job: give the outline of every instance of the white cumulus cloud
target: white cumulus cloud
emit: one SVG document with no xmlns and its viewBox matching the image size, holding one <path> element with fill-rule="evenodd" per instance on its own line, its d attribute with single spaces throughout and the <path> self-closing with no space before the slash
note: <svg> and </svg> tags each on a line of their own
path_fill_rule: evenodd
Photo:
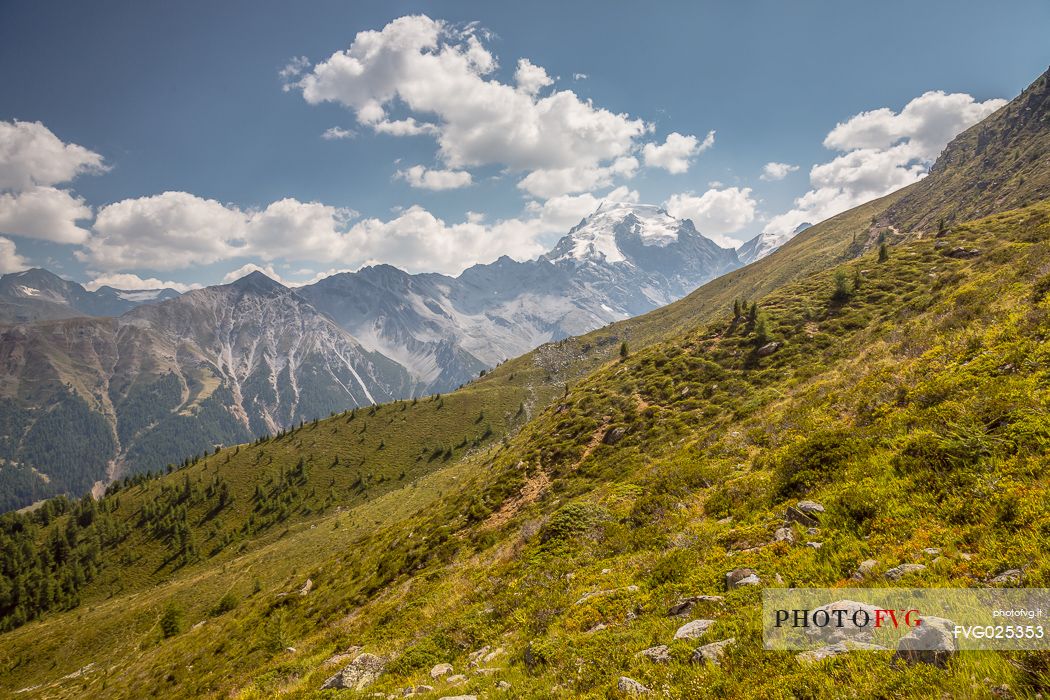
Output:
<svg viewBox="0 0 1050 700">
<path fill-rule="evenodd" d="M 740 243 L 727 235 L 739 231 L 751 223 L 755 217 L 757 205 L 750 188 L 729 187 L 722 189 L 711 188 L 699 196 L 689 193 L 674 194 L 664 203 L 664 207 L 673 217 L 690 219 L 699 232 L 725 247 L 736 247 Z"/>
<path fill-rule="evenodd" d="M 519 60 L 515 74 L 515 81 L 519 89 L 530 95 L 534 95 L 543 88 L 553 84 L 553 80 L 549 77 L 544 68 L 534 65 L 526 57 Z"/>
<path fill-rule="evenodd" d="M 428 169 L 421 165 L 416 165 L 397 172 L 396 177 L 403 179 L 414 188 L 433 190 L 445 190 L 466 187 L 472 184 L 472 175 L 466 171 L 462 171 L 435 169 Z"/>
<path fill-rule="evenodd" d="M 0 237 L 0 274 L 4 274 L 23 270 L 29 267 L 27 261 L 17 253 L 15 243 L 9 239 L 4 237 Z"/>
<path fill-rule="evenodd" d="M 0 190 L 26 190 L 36 186 L 49 186 L 70 181 L 80 174 L 105 172 L 106 168 L 102 156 L 76 144 L 66 144 L 40 122 L 17 121 L 12 122 L 0 121 Z"/>
<path fill-rule="evenodd" d="M 321 138 L 327 140 L 338 140 L 352 138 L 357 135 L 355 131 L 336 126 L 329 128 L 322 133 Z"/>
<path fill-rule="evenodd" d="M 261 211 L 251 211 L 245 214 L 246 242 L 243 253 L 255 255 L 266 261 L 282 259 L 297 260 L 324 260 L 331 255 L 342 255 L 347 241 L 346 234 L 350 221 L 357 217 L 357 212 L 350 209 L 331 206 L 316 202 L 301 202 L 293 198 L 285 198 L 269 205 Z"/>
<path fill-rule="evenodd" d="M 622 173 L 615 164 L 650 145 L 648 164 L 683 172 L 690 158 L 710 144 L 713 134 L 702 142 L 694 137 L 675 134 L 662 145 L 641 143 L 653 127 L 645 121 L 595 106 L 569 90 L 543 90 L 554 83 L 544 69 L 523 58 L 517 64 L 512 85 L 492 77 L 499 63 L 483 42 L 484 34 L 473 24 L 464 28 L 420 15 L 397 18 L 381 29 L 357 33 L 348 49 L 333 54 L 291 83 L 311 105 L 332 101 L 353 110 L 360 125 L 394 136 L 427 135 L 436 138 L 439 159 L 452 171 L 494 164 L 513 173 L 524 173 L 523 189 L 548 196 L 583 191 L 594 186 L 603 186 Z"/>
<path fill-rule="evenodd" d="M 658 167 L 664 169 L 673 174 L 687 173 L 692 158 L 714 145 L 715 133 L 712 129 L 702 142 L 696 137 L 691 135 L 685 135 L 675 132 L 670 133 L 662 146 L 651 143 L 645 144 L 643 151 L 644 163 L 650 167 Z"/>
<path fill-rule="evenodd" d="M 0 193 L 0 232 L 68 244 L 82 244 L 88 239 L 88 231 L 77 225 L 77 221 L 91 218 L 92 211 L 85 201 L 66 190 L 44 186 L 33 186 L 21 192 Z"/>
<path fill-rule="evenodd" d="M 0 232 L 68 244 L 84 243 L 89 233 L 76 223 L 92 216 L 92 210 L 83 199 L 66 190 L 53 187 L 71 180 L 82 174 L 97 174 L 108 170 L 101 155 L 79 145 L 65 143 L 40 122 L 0 121 Z"/>
<path fill-rule="evenodd" d="M 604 188 L 619 179 L 630 179 L 635 175 L 639 167 L 639 161 L 631 156 L 622 156 L 606 166 L 561 168 L 557 169 L 543 169 L 535 170 L 521 180 L 517 186 L 531 195 L 542 198 L 548 198 L 564 194 L 581 192 Z"/>
<path fill-rule="evenodd" d="M 199 284 L 188 284 L 172 281 L 166 281 L 156 278 L 143 278 L 137 275 L 129 273 L 110 273 L 98 275 L 84 285 L 86 289 L 93 291 L 103 286 L 107 286 L 123 290 L 137 290 L 170 288 L 180 292 L 184 292 L 201 287 Z"/>
<path fill-rule="evenodd" d="M 234 208 L 229 208 L 214 200 L 204 199 L 188 193 L 168 191 L 157 195 L 120 201 L 100 208 L 94 224 L 94 234 L 86 245 L 86 251 L 77 251 L 78 258 L 104 270 L 145 268 L 163 270 L 178 269 L 197 264 L 208 264 L 233 256 L 245 242 L 246 230 L 244 213 Z"/>
<path fill-rule="evenodd" d="M 341 254 L 346 243 L 346 228 L 357 212 L 314 202 L 301 202 L 291 197 L 279 200 L 260 210 L 246 210 L 184 192 L 166 192 L 158 195 L 120 201 L 100 208 L 93 229 L 93 234 L 77 257 L 103 270 L 136 269 L 172 270 L 250 255 L 269 261 L 277 259 L 321 260 L 332 254 Z"/>
<path fill-rule="evenodd" d="M 783 180 L 789 174 L 799 170 L 799 166 L 785 163 L 775 162 L 769 162 L 764 165 L 760 179 L 764 181 L 776 181 Z"/>
</svg>

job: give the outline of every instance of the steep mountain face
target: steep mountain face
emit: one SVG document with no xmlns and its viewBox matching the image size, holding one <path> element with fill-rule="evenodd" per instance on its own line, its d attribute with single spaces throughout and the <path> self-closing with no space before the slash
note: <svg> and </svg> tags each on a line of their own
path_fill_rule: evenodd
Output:
<svg viewBox="0 0 1050 700">
<path fill-rule="evenodd" d="M 65 280 L 44 269 L 31 269 L 22 272 L 6 274 L 0 277 L 0 323 L 18 323 L 85 316 L 117 316 L 143 304 L 155 303 L 179 296 L 179 292 L 172 289 L 142 290 L 119 290 L 105 285 L 92 292 L 75 282 Z"/>
<path fill-rule="evenodd" d="M 413 392 L 412 381 L 402 366 L 363 347 L 349 334 L 293 292 L 257 272 L 232 284 L 194 291 L 170 301 L 137 308 L 115 319 L 80 318 L 10 326 L 0 330 L 0 455 L 5 509 L 49 493 L 84 493 L 91 485 L 127 471 L 155 469 L 222 444 L 237 443 L 346 408 L 388 401 Z"/>
<path fill-rule="evenodd" d="M 484 370 L 547 341 L 586 332 L 615 318 L 563 270 L 546 261 L 517 262 L 503 257 L 492 264 L 474 266 L 455 278 L 432 274 L 412 275 L 387 265 L 365 268 L 355 273 L 342 273 L 298 291 L 316 307 L 328 314 L 366 346 L 402 363 L 431 391 L 442 391 L 458 386 Z"/>
<path fill-rule="evenodd" d="M 1044 73 L 1018 97 L 981 122 L 960 134 L 952 140 L 931 168 L 929 175 L 914 186 L 909 193 L 887 211 L 883 221 L 903 231 L 933 231 L 943 224 L 972 219 L 1038 202 L 1050 197 L 1050 69 Z"/>
<path fill-rule="evenodd" d="M 486 265 L 474 265 L 455 278 L 436 274 L 411 275 L 390 266 L 376 266 L 334 276 L 298 290 L 301 295 L 340 324 L 368 348 L 382 353 L 408 367 L 414 378 L 432 391 L 443 391 L 463 383 L 482 370 L 547 342 L 587 332 L 602 325 L 646 312 L 680 298 L 708 280 L 740 266 L 736 254 L 700 235 L 688 220 L 677 220 L 655 206 L 608 202 L 565 235 L 549 253 L 535 261 L 517 262 L 505 257 Z"/>
</svg>

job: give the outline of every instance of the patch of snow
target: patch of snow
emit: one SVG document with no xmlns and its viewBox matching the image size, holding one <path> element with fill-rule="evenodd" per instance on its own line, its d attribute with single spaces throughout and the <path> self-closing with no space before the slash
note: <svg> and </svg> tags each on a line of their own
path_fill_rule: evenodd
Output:
<svg viewBox="0 0 1050 700">
<path fill-rule="evenodd" d="M 40 291 L 34 288 L 28 287 L 23 285 L 19 285 L 18 290 L 27 296 L 34 297 L 40 295 Z"/>
</svg>

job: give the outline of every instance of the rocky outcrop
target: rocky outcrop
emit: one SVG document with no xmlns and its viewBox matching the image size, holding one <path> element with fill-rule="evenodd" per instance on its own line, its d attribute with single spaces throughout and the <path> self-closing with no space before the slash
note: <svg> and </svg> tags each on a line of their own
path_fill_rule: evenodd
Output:
<svg viewBox="0 0 1050 700">
<path fill-rule="evenodd" d="M 823 505 L 817 502 L 809 500 L 803 500 L 796 503 L 796 508 L 803 513 L 804 513 L 813 517 L 818 517 L 824 513 L 825 509 Z"/>
<path fill-rule="evenodd" d="M 727 647 L 735 642 L 735 638 L 729 638 L 724 640 L 704 645 L 696 649 L 691 658 L 692 663 L 719 665 Z"/>
<path fill-rule="evenodd" d="M 861 562 L 856 571 L 851 575 L 851 579 L 858 582 L 864 580 L 870 576 L 878 564 L 877 560 L 869 559 Z"/>
<path fill-rule="evenodd" d="M 885 647 L 877 645 L 858 642 L 840 642 L 838 643 L 824 646 L 802 652 L 794 656 L 798 662 L 809 664 L 816 663 L 835 656 L 852 651 L 866 650 L 869 651 L 888 651 Z"/>
<path fill-rule="evenodd" d="M 338 673 L 326 680 L 320 689 L 337 689 L 362 690 L 376 681 L 382 673 L 386 664 L 384 659 L 369 653 L 362 653 Z"/>
<path fill-rule="evenodd" d="M 716 622 L 710 619 L 697 619 L 683 625 L 675 632 L 674 639 L 696 639 L 702 637 Z"/>
<path fill-rule="evenodd" d="M 726 586 L 728 590 L 732 590 L 736 588 L 760 585 L 762 581 L 755 570 L 748 568 L 740 568 L 726 573 Z"/>
<path fill-rule="evenodd" d="M 631 696 L 645 695 L 651 692 L 647 687 L 635 680 L 625 676 L 621 676 L 618 680 L 617 685 L 617 689 L 621 692 Z"/>
<path fill-rule="evenodd" d="M 445 675 L 451 674 L 454 670 L 452 665 L 448 663 L 441 663 L 441 664 L 434 665 L 430 671 L 430 677 L 433 679 L 437 679 Z"/>
<path fill-rule="evenodd" d="M 622 427 L 615 427 L 606 432 L 603 438 L 603 443 L 607 445 L 614 445 L 622 440 L 626 433 L 626 428 Z"/>
<path fill-rule="evenodd" d="M 989 583 L 999 585 L 1020 585 L 1023 577 L 1023 572 L 1018 569 L 1009 569 L 989 579 Z"/>
<path fill-rule="evenodd" d="M 955 623 L 947 619 L 936 617 L 923 617 L 922 623 L 898 641 L 894 661 L 912 664 L 928 664 L 943 668 L 958 651 L 953 632 Z"/>
<path fill-rule="evenodd" d="M 890 580 L 897 581 L 904 577 L 920 573 L 926 569 L 926 565 L 911 563 L 905 563 L 892 568 L 888 570 L 884 573 L 884 577 Z"/>
<path fill-rule="evenodd" d="M 669 647 L 665 645 L 658 645 L 644 650 L 636 654 L 637 657 L 645 658 L 655 663 L 668 663 L 670 659 Z"/>
<path fill-rule="evenodd" d="M 774 354 L 781 346 L 781 342 L 770 342 L 761 346 L 755 351 L 757 356 L 764 357 Z"/>
<path fill-rule="evenodd" d="M 699 596 L 693 596 L 681 599 L 676 603 L 670 607 L 667 614 L 671 617 L 686 617 L 699 604 L 716 604 L 724 601 L 723 596 L 711 595 L 701 595 Z"/>
</svg>

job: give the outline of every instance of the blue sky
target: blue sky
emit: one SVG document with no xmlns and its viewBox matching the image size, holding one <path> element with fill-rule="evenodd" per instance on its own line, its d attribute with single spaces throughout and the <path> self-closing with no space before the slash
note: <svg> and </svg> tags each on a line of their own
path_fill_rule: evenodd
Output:
<svg viewBox="0 0 1050 700">
<path fill-rule="evenodd" d="M 726 246 L 762 233 L 777 237 L 804 220 L 821 218 L 919 177 L 946 139 L 1015 95 L 1047 68 L 1050 4 L 1043 2 L 724 2 L 424 3 L 374 2 L 8 2 L 0 5 L 0 171 L 0 271 L 38 264 L 82 282 L 209 284 L 254 264 L 291 283 L 376 261 L 452 273 L 505 252 L 521 259 L 542 251 L 605 195 L 664 205 Z M 339 72 L 334 52 L 366 55 L 357 33 L 370 31 L 377 54 L 357 63 L 362 75 Z M 532 145 L 507 132 L 524 123 L 539 141 Z M 322 138 L 332 128 L 351 133 L 347 138 Z M 281 72 L 298 56 L 300 70 Z"/>
</svg>

